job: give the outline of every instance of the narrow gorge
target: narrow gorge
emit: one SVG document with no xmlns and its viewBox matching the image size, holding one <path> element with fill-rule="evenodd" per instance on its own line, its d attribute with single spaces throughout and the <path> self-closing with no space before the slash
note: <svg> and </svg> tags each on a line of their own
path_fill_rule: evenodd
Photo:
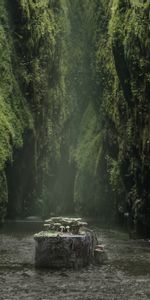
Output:
<svg viewBox="0 0 150 300">
<path fill-rule="evenodd" d="M 133 230 L 143 235 L 150 236 L 150 117 L 150 103 L 149 99 L 150 91 L 150 0 L 7 0 L 0 0 L 0 7 L 0 220 L 22 218 L 35 215 L 44 218 L 50 215 L 72 215 L 77 214 L 86 217 L 114 220 L 122 224 L 127 221 Z"/>
</svg>

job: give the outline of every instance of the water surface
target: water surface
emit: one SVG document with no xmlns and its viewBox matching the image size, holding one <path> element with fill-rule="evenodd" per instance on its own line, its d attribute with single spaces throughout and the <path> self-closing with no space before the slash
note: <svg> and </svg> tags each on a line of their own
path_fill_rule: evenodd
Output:
<svg viewBox="0 0 150 300">
<path fill-rule="evenodd" d="M 128 234 L 117 229 L 104 228 L 100 225 L 95 227 L 99 241 L 106 245 L 106 249 L 108 254 L 108 261 L 101 266 L 90 266 L 84 269 L 76 271 L 66 270 L 56 271 L 44 270 L 37 270 L 34 266 L 34 245 L 33 234 L 41 229 L 41 223 L 34 223 L 15 222 L 11 223 L 7 223 L 0 232 L 0 300 L 90 300 L 138 300 L 145 300 L 150 299 L 150 241 L 146 240 L 135 240 L 129 239 Z"/>
</svg>

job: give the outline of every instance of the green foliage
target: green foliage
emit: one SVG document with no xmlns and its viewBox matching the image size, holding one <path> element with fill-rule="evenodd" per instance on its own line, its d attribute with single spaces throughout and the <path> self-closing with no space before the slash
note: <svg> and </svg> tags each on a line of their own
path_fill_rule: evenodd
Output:
<svg viewBox="0 0 150 300">
<path fill-rule="evenodd" d="M 133 218 L 133 223 L 138 231 L 138 227 L 149 229 L 150 225 L 148 214 L 150 210 L 149 201 L 150 128 L 149 115 L 149 105 L 150 77 L 149 73 L 150 53 L 149 1 L 139 0 L 104 0 L 85 1 L 77 0 L 43 0 L 13 0 L 6 9 L 4 0 L 0 4 L 0 159 L 0 172 L 1 204 L 0 219 L 6 214 L 6 205 L 8 200 L 8 211 L 14 210 L 14 214 L 25 215 L 35 212 L 45 215 L 51 212 L 72 212 L 74 208 L 81 213 L 95 215 L 112 215 L 114 209 L 118 214 L 123 213 L 128 209 Z M 14 179 L 15 176 L 18 181 L 19 189 Z"/>
<path fill-rule="evenodd" d="M 138 216 L 138 210 L 134 208 L 134 204 L 139 198 L 141 202 L 140 210 L 144 210 L 147 205 L 150 193 L 148 185 L 147 186 L 149 170 L 148 164 L 149 158 L 150 125 L 148 120 L 149 110 L 148 98 L 149 90 L 149 1 L 123 1 L 115 0 L 111 2 L 94 1 L 91 6 L 93 9 L 92 29 L 94 33 L 91 57 L 92 73 L 94 84 L 94 96 L 90 100 L 94 105 L 96 113 L 96 119 L 97 135 L 101 135 L 97 147 L 100 151 L 97 159 L 98 163 L 98 173 L 94 179 L 96 183 L 97 176 L 102 174 L 106 179 L 104 183 L 105 188 L 109 190 L 109 195 L 111 195 L 111 187 L 113 191 L 111 198 L 111 204 L 115 200 L 116 204 L 115 206 L 119 213 L 120 206 L 124 211 L 128 208 L 130 213 L 133 217 L 133 222 L 135 225 L 134 218 L 140 221 L 140 225 L 149 228 L 149 223 L 145 224 Z M 92 131 L 92 138 L 88 137 L 91 143 L 87 144 L 86 138 L 89 132 L 88 129 L 83 133 L 77 148 L 78 174 L 75 187 L 76 195 L 77 199 L 81 199 L 85 206 L 89 206 L 89 212 L 91 209 L 90 205 L 92 197 L 86 199 L 84 188 L 89 196 L 93 190 L 93 199 L 96 194 L 101 195 L 102 192 L 99 184 L 95 189 L 90 187 L 91 179 L 87 176 L 90 166 L 90 159 L 93 155 L 93 164 L 97 156 L 98 150 L 91 148 L 92 142 L 96 138 L 96 134 Z M 92 117 L 89 118 L 87 122 L 92 130 Z M 107 197 L 103 190 L 103 195 L 106 201 Z M 98 205 L 99 201 L 98 197 L 95 205 Z M 107 157 L 107 163 L 103 164 Z"/>
<path fill-rule="evenodd" d="M 87 108 L 83 116 L 82 121 L 80 127 L 80 132 L 77 147 L 74 155 L 77 166 L 77 171 L 75 184 L 75 188 L 74 192 L 75 192 L 74 200 L 78 211 L 82 211 L 85 214 L 93 214 L 96 210 L 97 204 L 98 206 L 97 199 L 97 188 L 98 190 L 97 170 L 99 161 L 100 151 L 99 147 L 100 143 L 101 135 L 97 130 L 97 119 L 96 114 L 93 108 L 91 102 Z"/>
<path fill-rule="evenodd" d="M 7 187 L 6 178 L 4 170 L 6 162 L 9 160 L 13 161 L 13 150 L 23 146 L 23 133 L 26 127 L 32 127 L 32 119 L 31 114 L 29 110 L 28 104 L 26 103 L 19 86 L 16 71 L 14 68 L 16 62 L 16 58 L 14 48 L 13 41 L 10 28 L 10 22 L 4 1 L 1 1 L 0 8 L 0 69 L 0 160 L 1 182 L 0 184 L 1 188 L 1 197 L 0 214 L 0 218 L 2 218 L 6 212 L 7 194 Z"/>
<path fill-rule="evenodd" d="M 122 180 L 120 172 L 120 167 L 118 161 L 117 161 L 112 158 L 108 156 L 107 158 L 108 166 L 108 174 L 110 181 L 110 183 L 114 192 L 120 194 L 122 193 L 123 186 L 122 185 Z"/>
<path fill-rule="evenodd" d="M 82 170 L 87 166 L 88 170 L 93 176 L 96 171 L 97 163 L 97 158 L 95 154 L 99 152 L 100 134 L 97 130 L 97 121 L 96 114 L 93 107 L 91 103 L 90 103 L 87 108 L 82 118 L 82 120 L 80 126 L 80 133 L 79 135 L 77 149 L 75 153 L 75 159 L 77 163 L 77 166 Z"/>
<path fill-rule="evenodd" d="M 112 104 L 117 112 L 116 116 L 113 120 L 117 129 L 118 143 L 118 162 L 113 163 L 110 169 L 110 176 L 113 186 L 116 185 L 117 174 L 119 170 L 120 176 L 117 181 L 119 185 L 120 177 L 126 190 L 124 203 L 128 204 L 130 213 L 136 220 L 136 229 L 143 228 L 146 232 L 150 225 L 148 221 L 146 225 L 144 219 L 138 218 L 138 209 L 135 209 L 137 199 L 140 199 L 140 210 L 144 211 L 148 207 L 148 202 L 150 192 L 147 184 L 148 180 L 149 168 L 147 164 L 149 160 L 149 149 L 150 127 L 148 119 L 149 103 L 148 97 L 149 91 L 149 35 L 150 31 L 149 24 L 149 1 L 112 1 L 112 13 L 109 28 L 110 41 L 113 49 L 114 67 L 117 73 L 113 72 L 115 82 L 119 81 L 118 87 L 112 84 L 112 89 L 114 97 Z M 116 172 L 114 167 L 117 166 Z M 119 193 L 119 189 L 115 190 Z M 145 132 L 147 132 L 145 137 Z"/>
<path fill-rule="evenodd" d="M 46 166 L 50 163 L 48 157 L 50 144 L 53 143 L 50 134 L 50 120 L 52 112 L 53 100 L 50 99 L 51 90 L 56 84 L 57 71 L 58 67 L 58 55 L 56 51 L 57 36 L 58 32 L 57 22 L 59 5 L 59 0 L 57 5 L 46 1 L 14 1 L 6 9 L 5 5 L 5 1 L 1 1 L 0 8 L 0 106 L 0 169 L 5 174 L 6 161 L 9 168 L 7 170 L 9 195 L 8 210 L 14 210 L 14 214 L 27 214 L 32 213 L 32 210 L 39 206 L 38 198 L 40 199 L 44 183 L 42 179 L 45 173 Z M 28 185 L 26 176 L 33 178 Z M 54 137 L 56 131 L 54 123 L 52 127 Z M 12 180 L 15 175 L 18 182 Z M 22 168 L 22 176 L 19 175 Z M 7 190 L 5 194 L 7 202 Z M 15 155 L 16 151 L 18 151 L 18 156 Z M 25 160 L 27 169 L 25 171 Z"/>
<path fill-rule="evenodd" d="M 9 32 L 9 22 L 7 14 L 5 7 L 1 4 L 0 8 L 2 13 L 0 20 L 0 129 L 0 169 L 2 170 L 7 159 L 12 159 L 12 155 L 13 147 L 18 147 L 22 146 L 23 142 L 22 134 L 25 127 L 31 125 L 31 119 L 28 106 L 25 101 L 20 91 L 15 72 L 13 72 L 13 63 L 15 53 L 14 52 L 12 38 Z"/>
</svg>

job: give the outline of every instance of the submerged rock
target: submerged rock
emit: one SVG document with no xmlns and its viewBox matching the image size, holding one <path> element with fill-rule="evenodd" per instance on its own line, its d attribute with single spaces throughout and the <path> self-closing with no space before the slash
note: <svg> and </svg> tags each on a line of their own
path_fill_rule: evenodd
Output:
<svg viewBox="0 0 150 300">
<path fill-rule="evenodd" d="M 94 250 L 94 263 L 100 265 L 106 261 L 108 259 L 107 254 L 104 248 L 104 245 L 97 245 Z"/>
</svg>

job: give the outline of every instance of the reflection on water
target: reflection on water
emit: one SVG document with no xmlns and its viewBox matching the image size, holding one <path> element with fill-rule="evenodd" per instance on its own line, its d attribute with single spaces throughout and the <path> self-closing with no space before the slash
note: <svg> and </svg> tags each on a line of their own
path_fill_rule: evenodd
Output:
<svg viewBox="0 0 150 300">
<path fill-rule="evenodd" d="M 33 234 L 42 229 L 42 222 L 17 222 L 7 222 L 0 231 L 0 299 L 11 300 L 41 300 L 49 300 L 64 299 L 73 300 L 80 299 L 84 300 L 95 299 L 101 300 L 122 299 L 133 299 L 137 300 L 146 299 L 150 299 L 150 242 L 145 240 L 132 240 L 128 238 L 128 234 L 117 229 L 104 228 L 100 225 L 93 226 L 96 230 L 100 242 L 106 245 L 109 260 L 103 266 L 90 266 L 84 269 L 76 271 L 66 270 L 56 271 L 44 270 L 36 270 L 34 267 L 34 243 Z"/>
<path fill-rule="evenodd" d="M 13 221 L 7 221 L 1 226 L 0 231 L 1 234 L 12 235 L 20 236 L 21 235 L 26 236 L 41 230 L 43 226 L 43 222 L 41 221 L 35 221 L 31 219 L 30 221 L 19 220 Z"/>
</svg>

